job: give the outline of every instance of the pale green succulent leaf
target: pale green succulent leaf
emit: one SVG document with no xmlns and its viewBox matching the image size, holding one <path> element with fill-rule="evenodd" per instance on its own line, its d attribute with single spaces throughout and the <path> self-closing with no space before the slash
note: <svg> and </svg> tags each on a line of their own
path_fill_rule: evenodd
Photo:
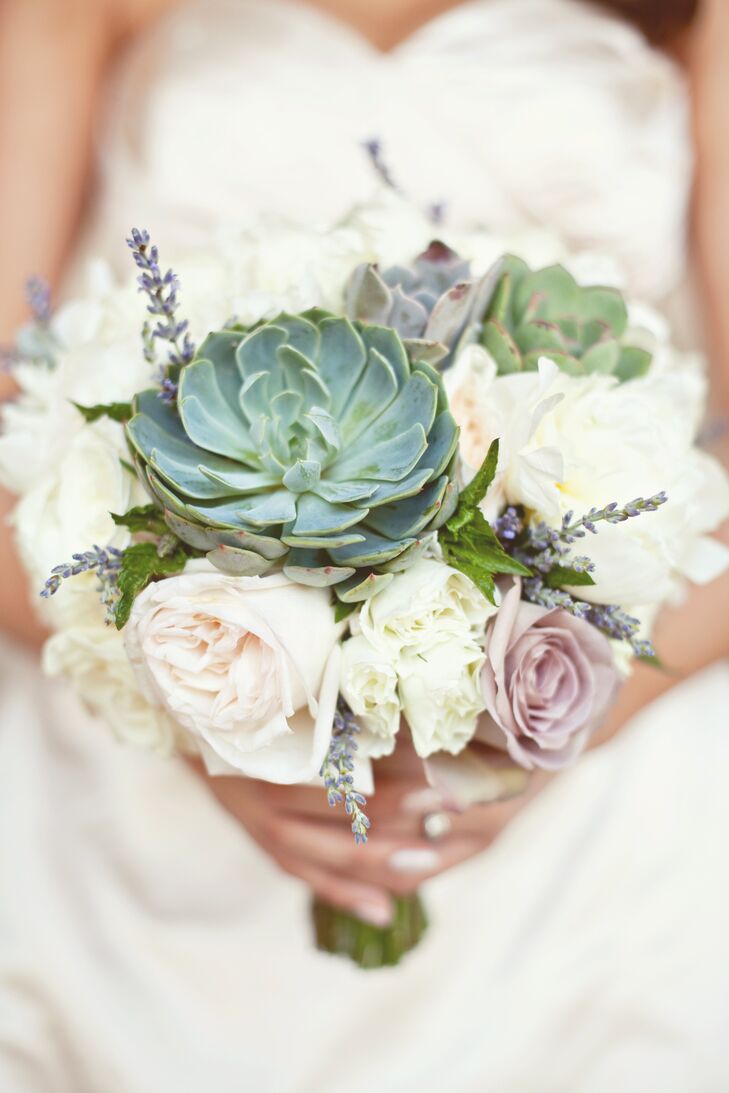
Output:
<svg viewBox="0 0 729 1093">
<path fill-rule="evenodd" d="M 620 358 L 620 346 L 616 340 L 610 339 L 595 344 L 582 357 L 582 366 L 587 374 L 597 373 L 608 374 L 614 374 Z"/>
<path fill-rule="evenodd" d="M 306 421 L 311 423 L 323 441 L 327 449 L 338 451 L 342 445 L 342 440 L 340 426 L 337 420 L 324 407 L 314 406 L 304 415 Z"/>
<path fill-rule="evenodd" d="M 230 496 L 253 493 L 258 493 L 276 486 L 278 481 L 277 477 L 269 472 L 261 470 L 249 470 L 241 465 L 236 465 L 234 469 L 226 469 L 223 473 L 212 470 L 206 465 L 201 464 L 199 469 L 202 474 L 213 483 L 218 484 L 220 492 L 216 496 Z"/>
<path fill-rule="evenodd" d="M 427 527 L 440 510 L 448 482 L 447 476 L 443 476 L 418 494 L 405 501 L 377 507 L 371 510 L 365 522 L 365 526 L 390 539 L 406 538 L 415 536 Z"/>
<path fill-rule="evenodd" d="M 451 519 L 457 508 L 459 497 L 459 491 L 457 485 L 453 480 L 449 480 L 442 500 L 440 510 L 434 517 L 429 526 L 430 530 L 436 531 Z"/>
<path fill-rule="evenodd" d="M 294 423 L 300 418 L 305 400 L 300 392 L 292 390 L 285 390 L 276 395 L 270 402 L 270 412 L 284 430 L 288 431 Z"/>
<path fill-rule="evenodd" d="M 286 330 L 274 324 L 268 324 L 258 328 L 242 340 L 236 352 L 236 360 L 240 374 L 244 381 L 252 376 L 262 372 L 269 373 L 272 359 L 276 359 L 276 353 L 279 347 L 285 344 L 287 336 Z"/>
<path fill-rule="evenodd" d="M 367 502 L 370 497 L 375 493 L 378 488 L 377 483 L 364 481 L 338 482 L 333 482 L 326 479 L 321 479 L 316 486 L 312 487 L 312 491 L 325 500 L 336 504 L 363 501 Z"/>
<path fill-rule="evenodd" d="M 490 320 L 484 324 L 481 334 L 481 343 L 493 359 L 496 364 L 499 374 L 510 374 L 521 370 L 521 355 L 517 346 L 506 327 L 496 320 Z"/>
<path fill-rule="evenodd" d="M 354 449 L 339 459 L 331 468 L 331 478 L 337 481 L 365 478 L 394 482 L 402 480 L 413 470 L 428 446 L 427 434 L 421 424 L 417 423 L 398 436 L 378 444 L 365 446 L 362 450 Z"/>
<path fill-rule="evenodd" d="M 398 384 L 396 374 L 386 358 L 375 349 L 371 349 L 364 369 L 340 418 L 340 426 L 343 443 L 348 445 L 355 441 L 384 413 L 395 397 L 398 391 Z"/>
<path fill-rule="evenodd" d="M 291 532 L 297 536 L 320 536 L 339 532 L 361 522 L 367 511 L 343 504 L 333 504 L 312 493 L 304 493 L 299 496 L 296 506 L 296 519 Z"/>
<path fill-rule="evenodd" d="M 596 286 L 584 288 L 581 292 L 579 309 L 581 317 L 585 321 L 596 319 L 607 324 L 615 338 L 621 338 L 626 331 L 628 324 L 628 312 L 623 296 L 615 289 Z"/>
<path fill-rule="evenodd" d="M 385 323 L 390 313 L 392 300 L 390 290 L 380 275 L 375 266 L 369 263 L 364 263 L 355 269 L 348 283 L 346 305 L 347 313 L 360 321 L 372 323 Z"/>
<path fill-rule="evenodd" d="M 286 340 L 289 345 L 309 360 L 316 359 L 319 347 L 319 332 L 316 325 L 303 317 L 282 313 L 273 320 L 275 326 L 285 330 L 287 336 Z"/>
<path fill-rule="evenodd" d="M 367 350 L 362 339 L 348 319 L 328 318 L 321 324 L 321 345 L 318 365 L 320 374 L 331 394 L 331 411 L 337 417 L 341 414 L 364 368 L 367 358 Z"/>
<path fill-rule="evenodd" d="M 327 557 L 322 551 L 302 549 L 291 549 L 283 568 L 284 574 L 294 581 L 312 587 L 330 587 L 346 580 L 355 574 L 354 567 L 346 566 L 334 566 L 328 563 Z"/>
<path fill-rule="evenodd" d="M 306 460 L 298 460 L 284 475 L 282 481 L 287 488 L 294 493 L 302 493 L 317 488 L 320 482 L 321 466 L 318 461 Z"/>
<path fill-rule="evenodd" d="M 614 373 L 622 383 L 646 375 L 650 368 L 652 357 L 651 353 L 638 347 L 622 347 L 620 358 Z"/>
<path fill-rule="evenodd" d="M 259 444 L 260 428 L 260 420 L 268 415 L 270 408 L 272 396 L 270 389 L 270 375 L 266 370 L 251 374 L 243 383 L 239 393 L 239 405 L 249 424 L 254 444 Z"/>
<path fill-rule="evenodd" d="M 207 559 L 220 571 L 228 575 L 249 577 L 262 575 L 272 568 L 275 563 L 266 559 L 257 553 L 225 545 L 221 545 L 207 552 Z"/>
<path fill-rule="evenodd" d="M 378 566 L 378 571 L 396 574 L 404 571 L 425 554 L 425 553 L 431 546 L 434 536 L 429 533 L 420 537 L 392 560 Z"/>
<path fill-rule="evenodd" d="M 257 527 L 264 527 L 272 525 L 283 524 L 294 520 L 296 516 L 296 503 L 294 495 L 285 489 L 278 489 L 260 498 L 240 499 L 239 511 L 242 518 L 247 523 Z"/>
<path fill-rule="evenodd" d="M 378 443 L 392 439 L 418 422 L 428 433 L 433 425 L 438 399 L 438 390 L 431 377 L 419 371 L 415 371 L 390 405 L 386 408 L 368 433 L 368 443 Z"/>
<path fill-rule="evenodd" d="M 394 578 L 394 574 L 369 572 L 365 574 L 357 573 L 337 586 L 336 591 L 338 599 L 344 603 L 354 604 L 364 602 L 376 593 L 382 591 Z"/>
<path fill-rule="evenodd" d="M 507 323 L 510 313 L 510 307 L 513 279 L 513 273 L 505 272 L 499 279 L 488 306 L 486 314 L 488 318 L 503 324 Z"/>
<path fill-rule="evenodd" d="M 585 376 L 585 371 L 582 361 L 570 354 L 551 350 L 546 352 L 539 350 L 526 353 L 522 359 L 522 367 L 525 372 L 537 372 L 540 360 L 545 358 L 553 362 L 562 371 L 569 375 L 578 376 Z"/>
<path fill-rule="evenodd" d="M 529 320 L 519 328 L 518 339 L 521 352 L 525 354 L 531 351 L 538 351 L 544 355 L 549 355 L 549 351 L 566 352 L 566 342 L 557 324 L 543 320 Z"/>
<path fill-rule="evenodd" d="M 252 446 L 247 423 L 233 407 L 238 405 L 227 402 L 219 387 L 214 364 L 205 360 L 196 360 L 181 371 L 178 398 L 179 413 L 186 432 L 193 443 L 206 450 L 231 458 L 247 461 L 255 456 L 255 450 Z"/>
<path fill-rule="evenodd" d="M 372 325 L 367 325 L 361 329 L 360 334 L 367 351 L 374 349 L 387 360 L 395 374 L 398 388 L 404 385 L 410 373 L 409 361 L 402 341 L 394 330 L 387 327 Z"/>
<path fill-rule="evenodd" d="M 396 482 L 371 483 L 375 488 L 366 502 L 370 508 L 391 502 L 408 498 L 421 491 L 422 489 L 432 477 L 432 471 L 426 467 L 416 470 L 400 481 Z"/>
<path fill-rule="evenodd" d="M 402 340 L 410 363 L 423 362 L 435 366 L 439 364 L 450 355 L 448 348 L 442 344 L 425 338 L 407 338 Z"/>
<path fill-rule="evenodd" d="M 415 469 L 419 471 L 428 468 L 430 472 L 429 479 L 434 479 L 445 473 L 456 453 L 460 431 L 450 411 L 446 410 L 437 416 L 428 437 L 429 442 L 426 450 L 417 464 Z"/>
<path fill-rule="evenodd" d="M 414 542 L 413 538 L 409 538 L 393 541 L 372 533 L 366 533 L 360 543 L 333 549 L 330 553 L 337 564 L 348 564 L 358 568 L 383 564 L 393 559 Z"/>
<path fill-rule="evenodd" d="M 331 553 L 334 548 L 349 547 L 364 542 L 366 532 L 358 527 L 350 531 L 333 532 L 328 534 L 317 535 L 313 533 L 306 535 L 297 535 L 289 530 L 284 531 L 281 538 L 282 542 L 291 548 L 314 550 L 325 550 Z"/>
</svg>

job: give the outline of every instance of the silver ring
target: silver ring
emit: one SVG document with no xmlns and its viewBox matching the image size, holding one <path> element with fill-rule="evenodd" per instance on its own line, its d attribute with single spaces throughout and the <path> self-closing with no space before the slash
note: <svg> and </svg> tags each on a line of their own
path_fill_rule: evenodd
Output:
<svg viewBox="0 0 729 1093">
<path fill-rule="evenodd" d="M 422 827 L 424 838 L 429 841 L 435 842 L 445 838 L 450 832 L 452 828 L 452 820 L 450 815 L 446 812 L 435 812 L 424 815 L 422 822 Z"/>
</svg>

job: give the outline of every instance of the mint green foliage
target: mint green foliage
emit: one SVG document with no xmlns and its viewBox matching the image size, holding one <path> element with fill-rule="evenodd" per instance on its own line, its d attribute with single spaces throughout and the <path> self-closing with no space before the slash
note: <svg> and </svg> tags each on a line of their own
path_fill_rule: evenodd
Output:
<svg viewBox="0 0 729 1093">
<path fill-rule="evenodd" d="M 439 375 L 426 362 L 411 363 L 398 333 L 386 327 L 357 323 L 314 309 L 298 316 L 283 315 L 247 333 L 227 329 L 210 335 L 181 373 L 176 406 L 167 406 L 152 389 L 137 396 L 127 433 L 138 471 L 174 535 L 209 558 L 223 573 L 258 576 L 281 564 L 292 580 L 317 587 L 334 586 L 341 601 L 362 601 L 416 557 L 426 538 L 453 513 L 459 492 L 452 478 L 458 435 Z"/>
<path fill-rule="evenodd" d="M 189 552 L 178 544 L 170 553 L 161 554 L 156 543 L 150 542 L 142 542 L 129 547 L 124 551 L 117 583 L 119 594 L 114 613 L 114 621 L 117 629 L 122 629 L 129 618 L 135 598 L 151 581 L 173 575 L 182 571 L 189 557 Z"/>
<path fill-rule="evenodd" d="M 169 531 L 162 513 L 156 504 L 135 507 L 122 514 L 110 513 L 115 526 L 123 526 L 133 533 L 146 533 L 157 536 L 169 536 Z"/>
<path fill-rule="evenodd" d="M 581 287 L 563 267 L 556 265 L 533 272 L 519 257 L 507 256 L 501 262 L 501 273 L 484 317 L 480 340 L 496 362 L 500 374 L 536 370 L 539 358 L 545 356 L 554 361 L 563 371 L 576 376 L 598 373 L 613 375 L 622 382 L 646 374 L 652 359 L 648 351 L 625 343 L 628 324 L 628 312 L 622 295 L 616 289 L 596 286 Z"/>
<path fill-rule="evenodd" d="M 78 403 L 73 402 L 74 407 L 81 413 L 87 423 L 92 423 L 103 418 L 107 418 L 120 423 L 124 423 L 130 419 L 132 415 L 132 407 L 130 403 L 117 402 L 105 404 L 98 404 L 91 406 L 84 406 Z"/>
<path fill-rule="evenodd" d="M 479 589 L 491 602 L 495 602 L 495 574 L 506 574 L 532 576 L 531 571 L 507 553 L 478 506 L 485 496 L 494 478 L 498 461 L 499 441 L 494 440 L 481 467 L 472 481 L 461 493 L 456 511 L 439 533 L 439 540 L 446 562 L 468 576 Z"/>
<path fill-rule="evenodd" d="M 570 566 L 554 565 L 543 577 L 543 583 L 546 587 L 555 589 L 567 586 L 571 587 L 580 586 L 585 587 L 594 585 L 595 581 L 590 572 Z"/>
</svg>

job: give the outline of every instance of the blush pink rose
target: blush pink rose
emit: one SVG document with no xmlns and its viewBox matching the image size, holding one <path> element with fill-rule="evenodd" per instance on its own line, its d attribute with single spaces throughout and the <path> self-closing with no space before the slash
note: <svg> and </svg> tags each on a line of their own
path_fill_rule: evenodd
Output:
<svg viewBox="0 0 729 1093">
<path fill-rule="evenodd" d="M 501 608 L 488 627 L 486 637 L 486 660 L 481 675 L 481 687 L 488 714 L 480 719 L 476 737 L 483 742 L 505 748 L 513 760 L 526 769 L 556 770 L 570 763 L 579 755 L 611 704 L 619 682 L 609 641 L 593 626 L 562 609 L 548 609 L 521 601 L 521 584 L 517 579 L 504 596 Z"/>
</svg>

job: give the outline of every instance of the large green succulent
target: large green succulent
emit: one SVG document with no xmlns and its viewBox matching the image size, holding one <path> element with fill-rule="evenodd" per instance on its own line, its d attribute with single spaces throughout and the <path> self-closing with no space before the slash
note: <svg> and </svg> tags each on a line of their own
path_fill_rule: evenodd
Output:
<svg viewBox="0 0 729 1093">
<path fill-rule="evenodd" d="M 556 265 L 533 272 L 519 257 L 507 256 L 501 262 L 501 273 L 484 316 L 480 339 L 495 361 L 500 374 L 536 369 L 540 356 L 550 357 L 562 370 L 574 376 L 598 372 L 613 375 L 623 382 L 646 373 L 651 361 L 651 354 L 643 349 L 625 343 L 629 315 L 622 295 L 615 289 L 595 286 L 581 287 L 563 267 Z"/>
<path fill-rule="evenodd" d="M 181 540 L 202 551 L 225 573 L 256 576 L 280 564 L 293 580 L 315 586 L 336 585 L 340 598 L 351 603 L 365 598 L 416 555 L 428 533 L 448 519 L 458 499 L 452 474 L 458 434 L 438 375 L 428 363 L 411 363 L 398 333 L 386 327 L 354 323 L 316 309 L 297 316 L 283 315 L 246 333 L 227 329 L 210 335 L 181 374 L 176 406 L 165 405 L 154 389 L 138 395 L 127 431 L 141 477 L 165 512 L 166 523 Z"/>
</svg>

